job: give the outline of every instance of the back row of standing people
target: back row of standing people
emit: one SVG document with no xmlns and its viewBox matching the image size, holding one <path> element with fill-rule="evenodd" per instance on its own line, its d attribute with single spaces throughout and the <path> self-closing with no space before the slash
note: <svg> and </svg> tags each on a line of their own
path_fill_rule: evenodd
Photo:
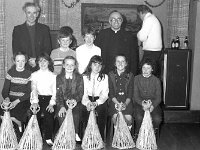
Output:
<svg viewBox="0 0 200 150">
<path fill-rule="evenodd" d="M 90 57 L 94 54 L 100 55 L 100 53 L 95 46 L 98 46 L 101 50 L 101 55 L 105 64 L 104 72 L 107 73 L 113 69 L 110 64 L 113 64 L 116 54 L 123 53 L 127 58 L 129 65 L 129 69 L 135 76 L 138 72 L 139 54 L 137 38 L 142 42 L 143 46 L 144 54 L 143 58 L 150 58 L 158 64 L 159 67 L 160 61 L 159 63 L 162 47 L 162 39 L 161 26 L 159 20 L 152 13 L 151 9 L 144 5 L 138 5 L 137 11 L 139 16 L 143 22 L 141 29 L 138 33 L 136 38 L 132 33 L 127 31 L 122 27 L 123 19 L 123 15 L 119 12 L 115 10 L 110 13 L 108 21 L 111 27 L 106 29 L 101 30 L 97 37 L 91 31 L 85 32 L 87 29 L 83 31 L 83 37 L 85 41 L 85 44 L 80 46 L 81 47 L 77 49 L 78 53 L 77 60 L 80 61 L 80 67 L 79 71 L 82 73 L 88 62 Z M 12 42 L 13 54 L 19 51 L 25 52 L 28 56 L 28 64 L 29 70 L 33 71 L 37 70 L 35 61 L 39 54 L 45 52 L 50 56 L 52 48 L 51 45 L 51 40 L 50 36 L 49 27 L 43 24 L 37 22 L 38 16 L 39 16 L 40 8 L 36 3 L 28 2 L 22 7 L 26 16 L 26 20 L 23 24 L 15 26 L 13 32 L 13 38 Z M 58 37 L 58 42 L 60 45 L 60 49 L 52 51 L 52 59 L 57 56 L 63 58 L 67 54 L 63 54 L 65 50 L 66 52 L 73 56 L 76 54 L 70 48 L 75 48 L 74 46 L 77 42 L 72 34 L 73 30 L 63 26 L 60 30 Z M 60 62 L 56 60 L 55 65 L 59 66 Z M 86 53 L 82 56 L 84 50 L 88 52 L 88 55 L 85 55 Z M 84 56 L 88 59 L 83 59 Z M 65 38 L 69 38 L 66 41 Z M 66 45 L 70 45 L 67 48 Z M 96 44 L 94 46 L 93 42 Z M 95 52 L 91 51 L 94 50 Z"/>
<path fill-rule="evenodd" d="M 97 37 L 91 32 L 95 32 L 90 30 L 89 34 L 92 34 L 92 37 L 88 37 L 86 32 L 83 30 L 83 37 L 86 43 L 88 43 L 87 47 L 81 45 L 81 49 L 85 49 L 93 53 L 91 49 L 94 49 L 94 51 L 98 51 L 97 54 L 100 54 L 99 50 L 93 45 L 93 40 L 95 44 L 101 49 L 101 55 L 105 63 L 105 73 L 107 73 L 113 68 L 110 68 L 110 64 L 113 64 L 114 60 L 114 56 L 119 53 L 125 54 L 129 63 L 130 68 L 128 69 L 135 74 L 137 73 L 139 56 L 138 57 L 138 52 L 137 39 L 134 39 L 133 35 L 129 32 L 125 31 L 121 26 L 123 21 L 122 15 L 117 11 L 112 11 L 109 16 L 109 20 L 110 28 L 102 30 Z M 26 15 L 26 20 L 23 24 L 15 26 L 13 32 L 13 41 L 12 39 L 13 54 L 19 51 L 25 52 L 29 57 L 28 62 L 28 66 L 30 70 L 35 71 L 36 69 L 36 65 L 35 61 L 39 54 L 46 52 L 49 56 L 52 50 L 51 43 L 50 33 L 49 27 L 43 24 L 36 22 L 38 17 L 40 9 L 36 3 L 27 2 L 23 7 L 23 9 Z M 68 29 L 61 28 L 59 33 L 58 42 L 60 45 L 60 49 L 59 53 L 62 55 L 63 48 L 62 47 L 69 43 L 74 42 L 74 37 Z M 86 68 L 86 62 L 81 60 L 83 57 L 79 59 L 79 56 L 76 58 L 81 61 L 81 65 L 83 64 Z M 62 41 L 66 36 L 69 38 L 68 41 Z M 72 54 L 74 52 L 69 52 L 71 56 Z M 83 72 L 82 68 L 79 72 Z M 89 59 L 84 59 L 88 62 Z M 69 35 L 63 35 L 65 34 L 71 34 Z M 69 50 L 70 45 L 67 49 Z M 79 48 L 76 50 L 80 51 Z M 65 45 L 62 45 L 63 42 Z M 54 55 L 54 53 L 51 54 Z"/>
</svg>

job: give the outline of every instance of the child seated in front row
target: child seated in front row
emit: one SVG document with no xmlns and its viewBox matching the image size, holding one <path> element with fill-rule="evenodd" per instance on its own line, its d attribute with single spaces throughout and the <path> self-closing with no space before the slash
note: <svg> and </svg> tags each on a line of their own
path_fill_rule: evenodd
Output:
<svg viewBox="0 0 200 150">
<path fill-rule="evenodd" d="M 90 110 L 91 108 L 90 109 L 91 104 L 95 104 L 96 106 L 95 111 L 96 109 L 97 117 L 97 122 L 100 132 L 102 139 L 104 139 L 104 132 L 106 123 L 107 111 L 107 102 L 109 90 L 108 83 L 108 77 L 107 75 L 102 73 L 103 69 L 103 61 L 101 57 L 97 55 L 94 55 L 90 60 L 85 72 L 83 73 L 84 85 L 84 94 L 82 100 L 82 104 L 85 106 L 83 110 L 83 114 L 86 110 Z M 84 119 L 87 120 L 88 120 L 88 113 Z"/>
<path fill-rule="evenodd" d="M 11 102 L 11 108 L 10 112 L 11 118 L 19 127 L 19 131 L 22 132 L 22 128 L 21 124 L 22 122 L 26 122 L 27 114 L 27 110 L 29 109 L 30 105 L 29 98 L 30 100 L 31 84 L 30 79 L 31 75 L 31 71 L 25 69 L 25 65 L 27 61 L 27 56 L 25 53 L 21 52 L 17 52 L 13 57 L 14 62 L 14 66 L 10 67 L 12 68 L 8 70 L 5 80 L 2 92 L 2 95 L 4 99 L 3 104 L 10 102 Z M 2 112 L 1 115 L 3 115 Z"/>
<path fill-rule="evenodd" d="M 58 34 L 58 35 L 57 39 L 60 46 L 59 48 L 55 49 L 52 51 L 50 56 L 54 63 L 54 71 L 56 74 L 60 74 L 62 69 L 62 65 L 63 59 L 67 56 L 72 56 L 76 58 L 76 52 L 69 47 L 72 42 L 72 38 L 73 38 L 72 34 L 69 32 L 67 32 L 61 28 Z"/>
<path fill-rule="evenodd" d="M 81 140 L 78 134 L 79 128 L 79 118 L 81 111 L 80 112 L 81 106 L 81 101 L 83 94 L 84 87 L 83 84 L 83 80 L 82 76 L 78 73 L 77 68 L 77 63 L 76 59 L 72 56 L 68 56 L 64 58 L 63 62 L 63 66 L 61 74 L 58 75 L 56 79 L 56 83 L 57 93 L 56 95 L 57 101 L 58 114 L 57 114 L 60 126 L 64 120 L 66 113 L 67 109 L 68 111 L 68 106 L 66 105 L 66 101 L 69 100 L 74 100 L 78 103 L 77 104 L 72 110 L 74 123 L 76 136 L 76 141 L 81 141 Z"/>
<path fill-rule="evenodd" d="M 116 125 L 117 114 L 118 112 L 116 108 L 117 105 L 121 105 L 119 104 L 122 103 L 124 110 L 122 110 L 122 114 L 124 115 L 125 119 L 126 122 L 129 127 L 129 130 L 132 126 L 132 122 L 133 108 L 132 95 L 133 97 L 133 81 L 134 77 L 132 73 L 127 70 L 126 70 L 128 63 L 126 58 L 125 55 L 121 54 L 120 54 L 115 57 L 115 67 L 116 69 L 110 72 L 109 73 L 109 84 L 110 98 L 111 100 L 109 106 L 109 114 L 112 118 L 114 125 Z"/>
<path fill-rule="evenodd" d="M 161 88 L 160 81 L 157 77 L 152 74 L 154 69 L 154 64 L 152 60 L 150 59 L 145 59 L 145 60 L 141 62 L 141 74 L 136 76 L 134 79 L 134 98 L 135 104 L 134 102 L 135 114 L 134 112 L 135 120 L 135 125 L 136 123 L 135 131 L 136 137 L 139 133 L 139 130 L 141 126 L 143 119 L 145 110 L 150 110 L 153 126 L 156 134 L 162 119 L 162 112 L 160 106 L 159 107 L 161 100 Z M 149 99 L 152 103 L 153 104 L 149 107 L 148 103 L 143 102 L 146 101 L 148 101 Z"/>
<path fill-rule="evenodd" d="M 32 85 L 31 83 L 32 88 L 31 99 L 31 107 L 40 107 L 40 111 L 37 113 L 37 117 L 40 124 L 41 113 L 42 114 L 44 115 L 44 119 L 43 124 L 45 131 L 45 139 L 48 145 L 53 145 L 52 138 L 54 126 L 54 106 L 56 103 L 56 76 L 53 72 L 53 63 L 51 59 L 48 54 L 44 53 L 43 53 L 37 58 L 37 62 L 39 65 L 39 70 L 33 73 L 32 73 L 31 77 Z"/>
</svg>

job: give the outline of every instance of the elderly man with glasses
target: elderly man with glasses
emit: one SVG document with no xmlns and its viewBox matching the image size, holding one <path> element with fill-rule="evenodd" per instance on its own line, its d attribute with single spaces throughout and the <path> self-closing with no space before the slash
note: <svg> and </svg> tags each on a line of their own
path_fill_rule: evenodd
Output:
<svg viewBox="0 0 200 150">
<path fill-rule="evenodd" d="M 101 48 L 102 53 L 101 55 L 103 59 L 105 66 L 105 70 L 104 68 L 105 73 L 107 73 L 112 70 L 113 70 L 112 66 L 113 66 L 115 59 L 114 59 L 116 55 L 120 54 L 124 54 L 127 58 L 129 66 L 128 70 L 132 72 L 132 73 L 136 75 L 137 74 L 138 66 L 139 55 L 138 50 L 138 44 L 136 35 L 135 38 L 132 33 L 129 32 L 122 28 L 123 18 L 121 13 L 115 10 L 111 12 L 109 16 L 109 20 L 110 28 L 104 29 L 100 31 L 96 38 L 95 43 L 97 46 Z"/>
</svg>

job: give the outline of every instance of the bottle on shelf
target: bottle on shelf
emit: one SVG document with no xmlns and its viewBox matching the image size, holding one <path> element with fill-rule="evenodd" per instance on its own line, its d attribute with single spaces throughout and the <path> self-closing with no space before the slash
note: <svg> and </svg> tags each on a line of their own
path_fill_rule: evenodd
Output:
<svg viewBox="0 0 200 150">
<path fill-rule="evenodd" d="M 175 49 L 175 39 L 172 39 L 171 46 L 172 49 Z"/>
<path fill-rule="evenodd" d="M 175 45 L 175 49 L 179 49 L 180 47 L 180 43 L 179 36 L 176 36 Z"/>
<path fill-rule="evenodd" d="M 189 37 L 185 36 L 184 44 L 184 48 L 187 49 L 188 49 L 188 43 L 189 45 L 188 39 L 188 38 Z"/>
</svg>

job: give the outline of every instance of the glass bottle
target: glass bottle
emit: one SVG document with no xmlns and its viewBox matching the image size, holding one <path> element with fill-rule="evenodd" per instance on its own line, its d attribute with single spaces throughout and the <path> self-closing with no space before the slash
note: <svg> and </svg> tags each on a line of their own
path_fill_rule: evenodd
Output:
<svg viewBox="0 0 200 150">
<path fill-rule="evenodd" d="M 187 49 L 188 49 L 188 43 L 189 45 L 188 39 L 188 38 L 189 37 L 185 36 L 184 44 L 184 48 Z"/>
<path fill-rule="evenodd" d="M 175 47 L 177 49 L 181 48 L 180 47 L 180 43 L 179 36 L 176 36 Z"/>
<path fill-rule="evenodd" d="M 175 39 L 172 39 L 171 46 L 172 49 L 175 49 Z"/>
</svg>

